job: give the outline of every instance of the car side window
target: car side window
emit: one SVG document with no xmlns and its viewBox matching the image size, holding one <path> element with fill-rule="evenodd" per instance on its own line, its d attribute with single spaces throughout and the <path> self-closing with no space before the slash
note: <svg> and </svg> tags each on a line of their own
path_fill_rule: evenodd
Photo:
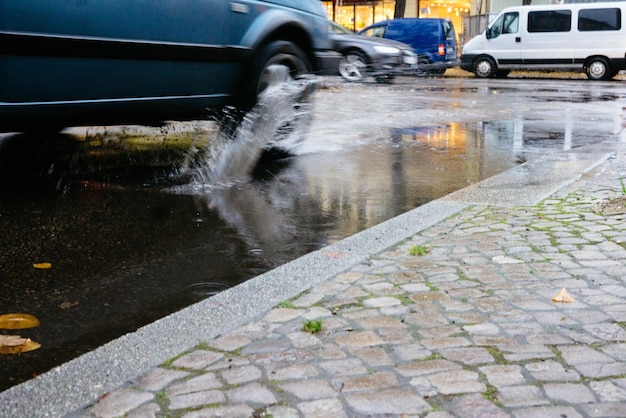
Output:
<svg viewBox="0 0 626 418">
<path fill-rule="evenodd" d="M 519 15 L 516 11 L 512 13 L 507 13 L 504 15 L 502 31 L 503 34 L 513 34 L 518 32 L 519 26 Z"/>
<path fill-rule="evenodd" d="M 377 27 L 370 28 L 363 32 L 364 35 L 369 36 L 384 38 L 385 36 L 385 31 L 386 27 L 384 26 L 375 26 Z"/>
<path fill-rule="evenodd" d="M 450 21 L 444 20 L 443 19 L 442 23 L 444 30 L 444 35 L 446 40 L 454 40 L 455 35 L 454 31 L 453 26 Z"/>
<path fill-rule="evenodd" d="M 621 10 L 618 8 L 613 8 L 609 9 L 584 9 L 579 11 L 578 20 L 578 31 L 616 31 L 621 29 Z"/>
<path fill-rule="evenodd" d="M 547 32 L 569 32 L 571 28 L 571 10 L 552 10 L 550 11 L 537 11 L 528 13 L 528 33 Z"/>
<path fill-rule="evenodd" d="M 519 12 L 510 12 L 502 15 L 497 19 L 489 29 L 489 38 L 492 39 L 497 37 L 503 34 L 513 34 L 518 32 L 519 28 Z"/>
</svg>

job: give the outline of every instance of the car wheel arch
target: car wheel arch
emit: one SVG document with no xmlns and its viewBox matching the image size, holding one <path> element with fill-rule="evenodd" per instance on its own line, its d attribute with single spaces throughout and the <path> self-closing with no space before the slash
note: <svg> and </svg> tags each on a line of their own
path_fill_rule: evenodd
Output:
<svg viewBox="0 0 626 418">
<path fill-rule="evenodd" d="M 262 90 L 261 85 L 264 72 L 274 63 L 288 66 L 290 75 L 293 79 L 301 75 L 313 71 L 313 66 L 307 54 L 295 42 L 279 39 L 281 40 L 270 40 L 265 44 L 261 45 L 258 51 L 252 55 L 251 59 L 239 78 L 240 88 L 234 98 L 234 102 L 236 106 L 242 109 L 248 109 L 255 105 L 257 100 L 258 95 Z"/>
<path fill-rule="evenodd" d="M 312 23 L 308 24 L 297 16 L 289 12 L 278 10 L 269 10 L 261 15 L 249 29 L 242 39 L 240 44 L 251 49 L 253 51 L 258 51 L 265 46 L 273 41 L 282 40 L 293 42 L 301 48 L 308 55 L 310 60 L 313 61 L 314 55 L 314 43 L 309 33 L 314 30 Z"/>
<path fill-rule="evenodd" d="M 368 54 L 363 50 L 359 48 L 353 47 L 352 47 L 338 51 L 344 56 L 346 56 L 350 54 L 355 54 L 360 56 L 363 57 L 368 65 L 371 64 L 371 58 L 369 54 Z"/>
</svg>

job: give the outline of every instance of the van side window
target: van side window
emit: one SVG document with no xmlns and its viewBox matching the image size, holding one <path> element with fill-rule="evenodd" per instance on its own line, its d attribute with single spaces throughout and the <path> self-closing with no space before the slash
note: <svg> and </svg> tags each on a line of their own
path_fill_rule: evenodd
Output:
<svg viewBox="0 0 626 418">
<path fill-rule="evenodd" d="M 495 38 L 503 34 L 517 33 L 519 24 L 519 16 L 518 12 L 510 12 L 503 15 L 501 15 L 489 28 L 488 38 L 491 39 Z"/>
<path fill-rule="evenodd" d="M 506 13 L 504 16 L 502 31 L 503 34 L 513 34 L 518 32 L 519 22 L 519 15 L 516 11 L 512 13 Z"/>
<path fill-rule="evenodd" d="M 487 30 L 487 38 L 490 39 L 496 38 L 501 35 L 502 26 L 503 16 L 500 16 Z"/>
<path fill-rule="evenodd" d="M 545 32 L 569 32 L 571 29 L 571 10 L 553 10 L 551 11 L 536 11 L 528 13 L 528 33 Z"/>
<path fill-rule="evenodd" d="M 621 10 L 618 8 L 611 8 L 609 9 L 582 9 L 579 11 L 578 22 L 578 31 L 602 31 L 621 30 Z"/>
</svg>

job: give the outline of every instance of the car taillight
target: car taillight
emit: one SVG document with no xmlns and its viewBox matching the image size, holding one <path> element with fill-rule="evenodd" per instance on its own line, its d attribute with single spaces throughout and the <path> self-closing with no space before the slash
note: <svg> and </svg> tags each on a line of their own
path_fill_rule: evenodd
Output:
<svg viewBox="0 0 626 418">
<path fill-rule="evenodd" d="M 443 44 L 439 44 L 438 47 L 438 55 L 442 56 L 445 55 L 445 45 Z"/>
</svg>

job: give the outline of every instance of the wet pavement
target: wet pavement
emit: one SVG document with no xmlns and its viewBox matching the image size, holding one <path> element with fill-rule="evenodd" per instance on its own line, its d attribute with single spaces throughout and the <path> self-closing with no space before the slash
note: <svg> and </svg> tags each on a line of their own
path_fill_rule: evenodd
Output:
<svg viewBox="0 0 626 418">
<path fill-rule="evenodd" d="M 0 392 L 206 297 L 426 203 L 545 154 L 581 149 L 592 144 L 609 146 L 622 140 L 623 105 L 626 92 L 620 83 L 589 83 L 571 80 L 523 80 L 429 79 L 403 78 L 393 84 L 324 82 L 315 94 L 312 128 L 296 158 L 260 165 L 251 181 L 231 187 L 214 187 L 209 181 L 213 160 L 206 158 L 215 136 L 215 123 L 172 124 L 161 128 L 129 127 L 73 129 L 47 139 L 16 134 L 0 140 L 0 307 L 1 313 L 24 312 L 37 316 L 43 324 L 23 334 L 42 344 L 42 348 L 22 356 L 5 357 L 0 364 Z M 51 262 L 51 270 L 33 269 L 37 262 Z"/>
<path fill-rule="evenodd" d="M 139 330 L 44 375 L 0 394 L 0 416 L 139 417 L 299 417 L 407 416 L 424 417 L 626 417 L 626 226 L 621 180 L 626 172 L 626 153 L 622 150 L 606 154 L 601 148 L 546 157 L 437 200 L 258 277 Z M 306 332 L 303 325 L 319 320 L 320 332 Z M 565 288 L 573 302 L 552 301 Z"/>
<path fill-rule="evenodd" d="M 0 416 L 261 416 L 481 416 L 623 416 L 626 403 L 625 337 L 623 215 L 597 211 L 609 198 L 622 196 L 621 179 L 626 171 L 626 157 L 621 150 L 607 160 L 603 159 L 619 144 L 605 145 L 593 122 L 603 129 L 607 126 L 596 117 L 603 114 L 597 105 L 589 107 L 588 119 L 567 117 L 561 123 L 544 121 L 564 153 L 548 153 L 505 173 L 478 183 L 316 251 L 125 336 L 30 381 L 0 393 Z M 499 135 L 517 142 L 515 156 L 542 152 L 527 145 L 541 130 L 527 129 L 538 120 L 503 109 L 505 120 L 488 124 L 493 139 Z M 424 131 L 411 128 L 411 113 L 398 135 L 448 147 L 455 136 L 434 128 Z M 576 302 L 555 304 L 550 299 L 566 287 Z M 321 320 L 322 330 L 315 334 L 301 331 L 305 321 Z M 607 112 L 608 123 L 620 124 L 620 113 Z M 425 255 L 412 255 L 423 247 Z M 474 123 L 468 111 L 466 124 Z"/>
</svg>

